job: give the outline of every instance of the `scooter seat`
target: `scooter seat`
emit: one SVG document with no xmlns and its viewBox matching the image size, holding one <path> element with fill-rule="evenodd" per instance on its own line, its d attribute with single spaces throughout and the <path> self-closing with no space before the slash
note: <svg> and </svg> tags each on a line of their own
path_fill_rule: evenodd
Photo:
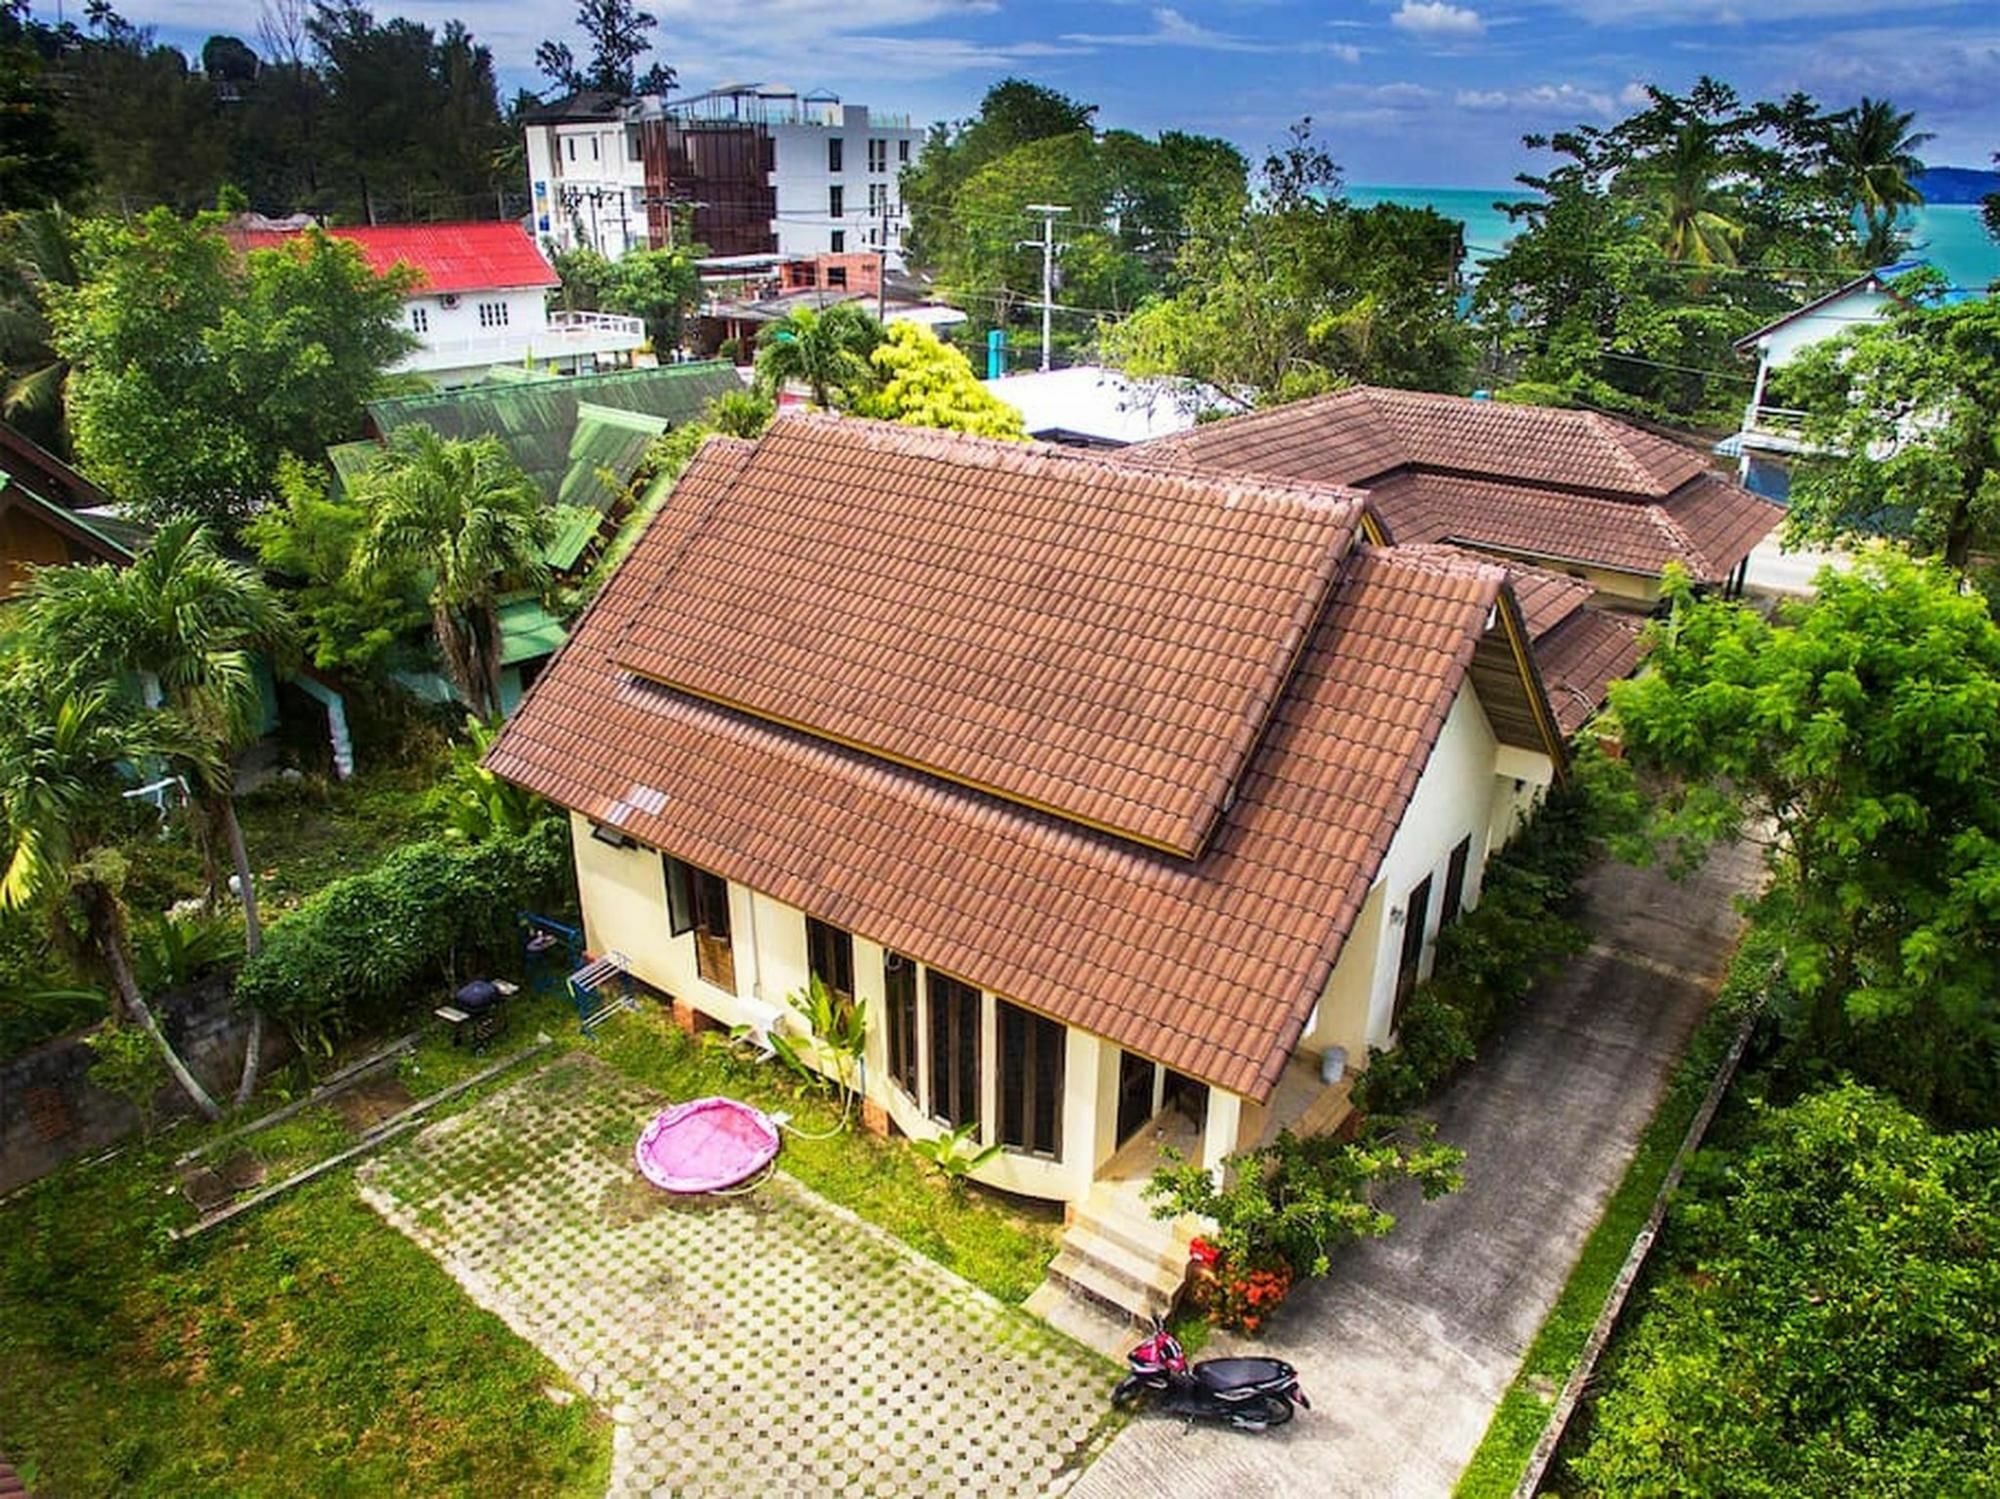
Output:
<svg viewBox="0 0 2000 1499">
<path fill-rule="evenodd" d="M 1249 1391 L 1281 1383 L 1295 1377 L 1295 1370 L 1284 1361 L 1263 1357 L 1237 1357 L 1206 1361 L 1196 1366 L 1192 1371 L 1198 1383 L 1210 1393 L 1220 1395 Z"/>
</svg>

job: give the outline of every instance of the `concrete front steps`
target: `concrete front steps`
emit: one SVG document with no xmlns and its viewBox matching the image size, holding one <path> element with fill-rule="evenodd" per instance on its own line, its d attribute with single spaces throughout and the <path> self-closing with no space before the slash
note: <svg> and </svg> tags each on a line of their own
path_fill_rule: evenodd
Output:
<svg viewBox="0 0 2000 1499">
<path fill-rule="evenodd" d="M 1080 1205 L 1042 1284 L 1026 1302 L 1026 1309 L 1085 1342 L 1121 1357 L 1133 1341 L 1133 1328 L 1148 1326 L 1152 1317 L 1170 1312 L 1181 1290 L 1186 1272 L 1188 1242 L 1197 1230 L 1187 1219 L 1165 1222 L 1145 1216 L 1142 1204 L 1116 1184 L 1098 1183 Z"/>
</svg>

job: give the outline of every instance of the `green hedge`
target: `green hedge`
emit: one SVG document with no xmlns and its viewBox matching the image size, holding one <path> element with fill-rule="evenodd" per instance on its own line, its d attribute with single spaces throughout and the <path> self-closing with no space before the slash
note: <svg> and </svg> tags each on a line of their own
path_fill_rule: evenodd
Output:
<svg viewBox="0 0 2000 1499">
<path fill-rule="evenodd" d="M 1412 995 L 1402 1017 L 1396 1050 L 1370 1049 L 1368 1068 L 1355 1083 L 1354 1103 L 1367 1113 L 1400 1114 L 1420 1104 L 1441 1082 L 1474 1057 L 1492 1030 L 1559 961 L 1583 949 L 1583 933 L 1567 916 L 1577 882 L 1593 855 L 1595 827 L 1589 793 L 1573 785 L 1554 790 L 1531 822 L 1488 864 L 1478 904 L 1439 934 L 1434 972 Z"/>
<path fill-rule="evenodd" d="M 496 973 L 512 973 L 518 965 L 517 911 L 573 905 L 573 878 L 567 823 L 550 820 L 519 837 L 469 846 L 429 840 L 396 850 L 370 872 L 336 880 L 270 929 L 262 953 L 244 963 L 235 986 L 238 1000 L 284 1025 L 303 1049 L 324 1053 L 345 1036 L 396 1022 L 432 1002 L 455 982 Z"/>
</svg>

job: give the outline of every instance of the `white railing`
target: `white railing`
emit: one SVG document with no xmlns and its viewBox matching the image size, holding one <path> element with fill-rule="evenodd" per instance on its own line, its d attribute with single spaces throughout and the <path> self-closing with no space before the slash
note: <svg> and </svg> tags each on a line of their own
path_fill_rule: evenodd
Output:
<svg viewBox="0 0 2000 1499">
<path fill-rule="evenodd" d="M 1754 403 L 1745 410 L 1744 431 L 1796 438 L 1801 435 L 1807 413 L 1801 410 Z"/>
<path fill-rule="evenodd" d="M 400 367 L 412 370 L 444 369 L 481 364 L 511 363 L 528 358 L 550 358 L 593 353 L 616 353 L 637 349 L 647 338 L 643 319 L 621 315 L 591 312 L 558 312 L 551 315 L 546 326 L 455 337 L 424 336 L 420 347 L 404 358 Z"/>
<path fill-rule="evenodd" d="M 554 333 L 580 336 L 592 333 L 612 334 L 642 341 L 646 335 L 643 319 L 625 315 L 593 311 L 558 310 L 549 314 L 549 330 Z"/>
</svg>

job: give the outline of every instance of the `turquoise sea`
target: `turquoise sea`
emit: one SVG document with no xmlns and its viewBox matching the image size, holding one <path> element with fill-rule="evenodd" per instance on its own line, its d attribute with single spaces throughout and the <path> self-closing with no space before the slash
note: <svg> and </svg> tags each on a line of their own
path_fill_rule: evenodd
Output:
<svg viewBox="0 0 2000 1499">
<path fill-rule="evenodd" d="M 1953 285 L 1979 292 L 2000 277 L 2000 246 L 1987 236 L 1975 205 L 1937 205 L 1914 211 L 1910 216 L 1913 253 L 1928 259 L 1946 273 Z M 1514 230 L 1508 218 L 1493 206 L 1498 201 L 1517 200 L 1525 195 L 1520 188 L 1469 189 L 1386 186 L 1349 186 L 1346 195 L 1351 202 L 1364 207 L 1384 202 L 1429 207 L 1465 223 L 1468 259 L 1475 265 L 1497 253 Z"/>
</svg>

